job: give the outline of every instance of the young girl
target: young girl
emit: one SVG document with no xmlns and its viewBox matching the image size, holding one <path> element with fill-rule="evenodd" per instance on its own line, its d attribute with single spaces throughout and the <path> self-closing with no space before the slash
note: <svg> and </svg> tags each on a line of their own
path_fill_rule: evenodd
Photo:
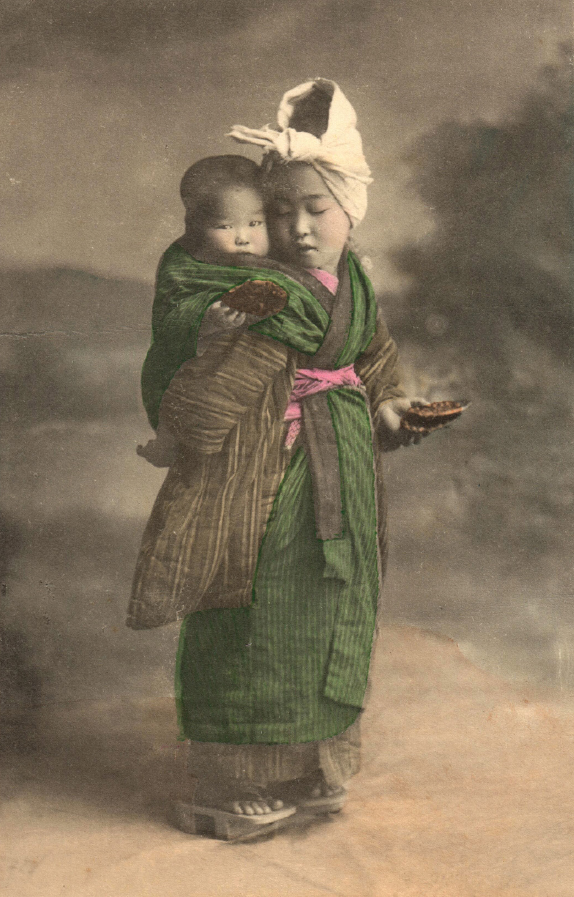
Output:
<svg viewBox="0 0 574 897">
<path fill-rule="evenodd" d="M 177 702 L 182 736 L 190 742 L 190 771 L 199 779 L 196 802 L 204 813 L 226 810 L 249 827 L 292 811 L 329 812 L 343 807 L 346 783 L 359 767 L 358 723 L 365 692 L 386 548 L 385 506 L 377 448 L 377 431 L 394 434 L 397 444 L 410 438 L 399 429 L 401 413 L 411 405 L 401 388 L 396 348 L 378 314 L 372 288 L 357 258 L 347 248 L 350 230 L 365 214 L 368 175 L 352 108 L 335 83 L 318 79 L 287 93 L 278 113 L 281 131 L 234 129 L 236 138 L 264 145 L 272 252 L 290 266 L 283 269 L 306 286 L 291 290 L 284 308 L 238 333 L 214 337 L 214 350 L 182 365 L 165 391 L 159 417 L 182 447 L 158 497 L 142 546 L 132 597 L 131 625 L 156 625 L 183 616 L 177 673 Z"/>
</svg>

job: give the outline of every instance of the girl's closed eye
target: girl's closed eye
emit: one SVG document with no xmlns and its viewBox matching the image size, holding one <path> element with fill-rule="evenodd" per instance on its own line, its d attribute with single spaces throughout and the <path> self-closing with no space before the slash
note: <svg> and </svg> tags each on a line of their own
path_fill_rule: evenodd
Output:
<svg viewBox="0 0 574 897">
<path fill-rule="evenodd" d="M 328 211 L 331 207 L 329 203 L 318 201 L 313 201 L 307 204 L 307 213 L 314 215 L 320 215 Z"/>
</svg>

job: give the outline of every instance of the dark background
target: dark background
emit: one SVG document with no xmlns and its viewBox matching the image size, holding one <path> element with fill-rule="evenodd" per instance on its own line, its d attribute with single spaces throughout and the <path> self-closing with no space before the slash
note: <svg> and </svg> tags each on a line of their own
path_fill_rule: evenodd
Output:
<svg viewBox="0 0 574 897">
<path fill-rule="evenodd" d="M 568 187 L 572 161 L 570 5 L 556 0 L 344 2 L 195 2 L 3 3 L 0 105 L 2 110 L 0 374 L 3 406 L 0 635 L 2 707 L 10 713 L 39 703 L 170 694 L 178 627 L 134 634 L 123 623 L 139 538 L 163 475 L 135 456 L 135 445 L 149 436 L 139 397 L 139 371 L 147 347 L 155 265 L 163 249 L 182 231 L 178 184 L 184 169 L 202 155 L 235 151 L 223 134 L 236 122 L 254 127 L 272 121 L 282 92 L 310 76 L 336 79 L 357 109 L 367 157 L 375 176 L 369 213 L 356 236 L 405 362 L 406 379 L 415 394 L 473 400 L 463 419 L 416 447 L 387 456 L 393 550 L 386 590 L 387 622 L 418 625 L 454 637 L 471 660 L 510 679 L 558 691 L 574 687 L 572 396 L 571 214 Z"/>
</svg>

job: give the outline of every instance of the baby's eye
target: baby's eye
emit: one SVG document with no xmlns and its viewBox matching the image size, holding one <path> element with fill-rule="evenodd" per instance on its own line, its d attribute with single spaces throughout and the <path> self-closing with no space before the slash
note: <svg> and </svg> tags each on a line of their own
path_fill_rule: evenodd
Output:
<svg viewBox="0 0 574 897">
<path fill-rule="evenodd" d="M 216 224 L 212 226 L 215 229 L 231 229 L 232 226 L 228 224 Z"/>
<path fill-rule="evenodd" d="M 256 227 L 263 226 L 265 222 L 262 220 L 254 220 L 250 222 L 250 227 Z"/>
</svg>

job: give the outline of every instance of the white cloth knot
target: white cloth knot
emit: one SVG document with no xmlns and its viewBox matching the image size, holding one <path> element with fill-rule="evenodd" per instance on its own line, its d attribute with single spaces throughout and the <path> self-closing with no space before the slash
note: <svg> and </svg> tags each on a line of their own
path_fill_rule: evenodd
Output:
<svg viewBox="0 0 574 897">
<path fill-rule="evenodd" d="M 312 165 L 320 175 L 335 198 L 347 213 L 354 226 L 364 218 L 367 206 L 367 185 L 371 183 L 370 170 L 363 154 L 361 137 L 356 127 L 356 115 L 351 105 L 335 82 L 319 79 L 303 84 L 286 93 L 280 105 L 277 118 L 280 130 L 274 130 L 268 125 L 260 129 L 252 129 L 239 125 L 234 126 L 228 136 L 239 142 L 259 145 L 267 152 L 275 151 L 286 162 L 306 162 Z M 297 105 L 304 102 L 316 85 L 328 85 L 332 94 L 329 104 L 328 124 L 325 132 L 320 138 L 304 131 L 298 131 L 290 127 L 290 122 Z"/>
</svg>

